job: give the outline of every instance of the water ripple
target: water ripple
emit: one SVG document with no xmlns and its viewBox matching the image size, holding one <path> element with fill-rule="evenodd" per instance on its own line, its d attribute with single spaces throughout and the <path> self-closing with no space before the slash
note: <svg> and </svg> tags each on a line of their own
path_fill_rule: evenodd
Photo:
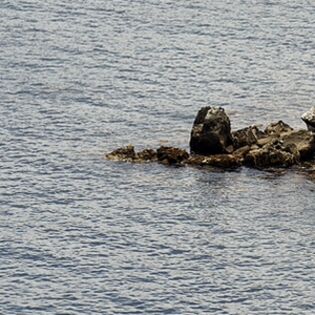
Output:
<svg viewBox="0 0 315 315">
<path fill-rule="evenodd" d="M 157 146 L 163 143 L 187 147 L 191 125 L 196 111 L 204 105 L 224 106 L 231 118 L 233 128 L 282 119 L 295 127 L 303 127 L 299 116 L 314 103 L 314 5 L 309 1 L 193 1 L 132 1 L 128 0 L 75 2 L 14 0 L 0 2 L 0 97 L 0 228 L 0 314 L 285 314 L 314 314 L 314 296 L 314 179 L 294 169 L 281 175 L 245 169 L 231 172 L 146 165 L 116 164 L 103 159 L 104 153 L 118 146 L 133 143 L 139 148 Z"/>
</svg>

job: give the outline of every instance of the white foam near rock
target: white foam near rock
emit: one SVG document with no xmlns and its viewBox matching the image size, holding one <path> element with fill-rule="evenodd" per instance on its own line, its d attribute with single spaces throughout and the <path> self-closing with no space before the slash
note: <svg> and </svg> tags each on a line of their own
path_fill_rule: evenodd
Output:
<svg viewBox="0 0 315 315">
<path fill-rule="evenodd" d="M 301 119 L 305 122 L 307 126 L 309 131 L 315 132 L 315 106 L 301 116 Z"/>
</svg>

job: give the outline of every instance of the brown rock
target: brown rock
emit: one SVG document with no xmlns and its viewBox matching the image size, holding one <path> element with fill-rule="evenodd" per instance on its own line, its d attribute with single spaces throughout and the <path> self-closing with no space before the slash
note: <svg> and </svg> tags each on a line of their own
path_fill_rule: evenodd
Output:
<svg viewBox="0 0 315 315">
<path fill-rule="evenodd" d="M 248 145 L 246 145 L 234 151 L 233 154 L 235 156 L 244 157 L 251 149 L 252 148 Z"/>
<path fill-rule="evenodd" d="M 119 148 L 113 151 L 108 154 L 106 154 L 106 158 L 109 160 L 118 161 L 132 162 L 136 158 L 136 154 L 134 148 L 135 147 L 131 145 L 127 145 L 129 146 Z"/>
<path fill-rule="evenodd" d="M 238 156 L 230 154 L 215 154 L 217 155 L 206 156 L 198 155 L 190 156 L 186 163 L 190 165 L 201 166 L 211 166 L 225 168 L 233 168 L 241 166 L 243 160 L 241 156 Z"/>
<path fill-rule="evenodd" d="M 151 149 L 144 149 L 144 150 L 137 153 L 136 156 L 136 161 L 139 162 L 152 162 L 157 161 L 157 152 L 155 150 Z"/>
<path fill-rule="evenodd" d="M 257 141 L 257 145 L 260 147 L 262 147 L 267 144 L 272 142 L 273 140 L 277 138 L 278 137 L 269 136 L 268 137 L 262 138 Z"/>
<path fill-rule="evenodd" d="M 185 150 L 177 148 L 161 146 L 161 147 L 157 149 L 157 158 L 160 163 L 168 165 L 183 165 L 183 164 L 189 157 L 189 155 Z"/>
<path fill-rule="evenodd" d="M 277 123 L 272 123 L 266 127 L 265 132 L 268 135 L 279 135 L 283 133 L 292 131 L 294 129 L 287 124 L 280 120 L 281 121 L 275 122 Z"/>
<path fill-rule="evenodd" d="M 286 146 L 294 144 L 296 147 L 299 153 L 302 161 L 303 160 L 308 159 L 312 157 L 315 151 L 315 134 L 310 131 L 306 130 L 297 130 L 299 131 L 294 131 L 290 133 L 282 135 L 281 139 Z"/>
<path fill-rule="evenodd" d="M 288 167 L 299 162 L 300 156 L 295 145 L 294 144 L 288 145 L 284 145 L 282 141 L 275 140 L 270 143 L 266 144 L 263 148 L 257 148 L 250 151 L 248 153 L 245 157 L 244 161 L 247 166 L 262 168 L 267 167 Z"/>
</svg>

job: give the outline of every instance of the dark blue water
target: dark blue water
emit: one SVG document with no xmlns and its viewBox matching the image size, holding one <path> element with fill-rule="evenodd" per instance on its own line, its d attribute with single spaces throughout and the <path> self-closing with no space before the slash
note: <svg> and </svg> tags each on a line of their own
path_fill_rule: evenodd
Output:
<svg viewBox="0 0 315 315">
<path fill-rule="evenodd" d="M 99 0 L 77 1 L 1 0 L 0 8 L 0 314 L 94 314 L 310 314 L 315 314 L 315 182 L 303 173 L 293 170 L 281 175 L 246 169 L 231 172 L 213 171 L 189 168 L 167 168 L 160 165 L 132 165 L 106 161 L 103 154 L 117 147 L 131 143 L 140 148 L 157 146 L 161 143 L 187 148 L 191 126 L 198 108 L 207 105 L 223 106 L 230 115 L 234 129 L 256 123 L 262 125 L 281 119 L 298 128 L 304 127 L 299 116 L 315 104 L 315 4 L 311 1 L 215 1 L 157 1 Z"/>
</svg>

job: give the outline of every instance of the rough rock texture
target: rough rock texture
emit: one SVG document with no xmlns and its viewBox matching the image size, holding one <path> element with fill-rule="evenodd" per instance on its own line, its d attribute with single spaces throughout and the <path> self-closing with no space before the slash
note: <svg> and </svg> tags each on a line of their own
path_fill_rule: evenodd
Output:
<svg viewBox="0 0 315 315">
<path fill-rule="evenodd" d="M 266 136 L 265 133 L 259 130 L 258 127 L 253 125 L 253 126 L 248 127 L 232 132 L 233 143 L 234 149 L 237 149 L 246 146 L 250 146 L 257 143 L 258 140 L 265 136 Z"/>
<path fill-rule="evenodd" d="M 302 115 L 301 119 L 306 123 L 308 130 L 315 132 L 315 106 L 308 111 Z"/>
<path fill-rule="evenodd" d="M 105 156 L 110 160 L 139 163 L 148 162 L 158 162 L 167 165 L 174 165 L 211 166 L 225 168 L 234 168 L 243 165 L 260 168 L 288 167 L 298 163 L 300 168 L 310 168 L 305 161 L 312 161 L 313 169 L 315 169 L 315 132 L 308 130 L 294 130 L 288 125 L 282 121 L 270 124 L 263 133 L 256 126 L 252 126 L 235 131 L 231 135 L 230 121 L 222 108 L 203 107 L 198 113 L 193 126 L 191 133 L 190 145 L 192 154 L 190 156 L 185 150 L 177 148 L 162 146 L 156 150 L 146 149 L 137 153 L 132 145 L 117 149 Z M 312 119 L 311 114 L 304 116 L 308 119 Z"/>
<path fill-rule="evenodd" d="M 198 155 L 190 156 L 186 163 L 187 164 L 197 166 L 211 166 L 223 168 L 233 168 L 241 166 L 243 161 L 242 157 L 230 154 L 218 154 L 214 155 L 206 156 Z"/>
<path fill-rule="evenodd" d="M 144 150 L 139 152 L 136 154 L 136 158 L 138 162 L 152 162 L 157 161 L 157 154 L 156 150 L 150 149 L 144 149 Z"/>
<path fill-rule="evenodd" d="M 261 148 L 257 148 L 249 151 L 246 155 L 244 161 L 245 165 L 261 168 L 266 167 L 276 167 L 274 166 L 283 167 L 288 167 L 299 162 L 300 158 L 299 152 L 294 144 L 289 145 L 285 145 L 282 140 L 273 140 L 272 142 L 267 144 Z"/>
<path fill-rule="evenodd" d="M 160 163 L 168 165 L 183 165 L 183 164 L 189 157 L 189 155 L 185 150 L 177 148 L 161 146 L 161 147 L 157 149 L 157 158 Z"/>
<path fill-rule="evenodd" d="M 108 160 L 119 161 L 130 162 L 134 161 L 136 157 L 136 153 L 134 149 L 134 146 L 130 145 L 128 145 L 128 146 L 120 148 L 117 149 L 113 151 L 106 155 L 106 157 Z"/>
<path fill-rule="evenodd" d="M 293 131 L 293 128 L 292 128 L 287 124 L 280 120 L 281 121 L 275 122 L 277 123 L 272 123 L 267 126 L 265 130 L 265 133 L 270 136 L 277 136 L 281 134 L 282 133 Z"/>
<path fill-rule="evenodd" d="M 310 131 L 304 130 L 299 130 L 297 131 L 291 131 L 293 132 L 283 134 L 280 138 L 283 142 L 285 146 L 294 145 L 296 146 L 296 148 L 300 155 L 300 159 L 303 160 L 310 158 L 311 158 L 315 151 L 315 134 Z"/>
<path fill-rule="evenodd" d="M 191 153 L 207 155 L 225 153 L 229 153 L 234 150 L 232 144 L 233 144 L 231 132 L 230 121 L 223 108 L 211 107 L 205 107 L 200 109 L 195 119 L 191 133 L 190 144 Z"/>
<path fill-rule="evenodd" d="M 109 160 L 127 162 L 134 162 L 138 163 L 145 162 L 152 162 L 157 161 L 157 153 L 155 150 L 151 149 L 144 149 L 144 150 L 137 153 L 135 151 L 134 146 L 130 145 L 127 145 L 129 146 L 119 148 L 113 151 L 106 155 L 106 158 Z"/>
</svg>

